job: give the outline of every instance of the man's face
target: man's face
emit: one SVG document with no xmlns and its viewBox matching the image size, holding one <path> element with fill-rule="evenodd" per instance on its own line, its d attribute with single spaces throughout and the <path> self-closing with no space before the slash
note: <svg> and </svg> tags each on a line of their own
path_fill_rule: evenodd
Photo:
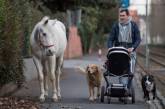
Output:
<svg viewBox="0 0 165 109">
<path fill-rule="evenodd" d="M 128 17 L 130 17 L 126 14 L 125 10 L 124 12 L 120 12 L 119 15 L 119 19 L 121 23 L 126 23 L 128 21 Z"/>
</svg>

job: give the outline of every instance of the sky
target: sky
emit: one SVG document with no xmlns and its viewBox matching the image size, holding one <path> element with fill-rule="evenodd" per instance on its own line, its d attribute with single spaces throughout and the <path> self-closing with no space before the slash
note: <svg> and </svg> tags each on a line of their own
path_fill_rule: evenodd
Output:
<svg viewBox="0 0 165 109">
<path fill-rule="evenodd" d="M 146 6 L 147 0 L 130 0 L 130 6 L 135 6 L 138 11 L 138 14 L 141 15 L 146 15 Z M 148 0 L 148 14 L 150 14 L 151 6 L 150 8 L 151 0 Z"/>
</svg>

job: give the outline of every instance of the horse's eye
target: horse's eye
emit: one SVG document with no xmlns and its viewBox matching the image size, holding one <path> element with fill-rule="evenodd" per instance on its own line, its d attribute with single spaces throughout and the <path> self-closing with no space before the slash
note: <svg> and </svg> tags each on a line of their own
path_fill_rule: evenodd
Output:
<svg viewBox="0 0 165 109">
<path fill-rule="evenodd" d="M 46 36 L 46 33 L 43 33 L 43 36 Z"/>
</svg>

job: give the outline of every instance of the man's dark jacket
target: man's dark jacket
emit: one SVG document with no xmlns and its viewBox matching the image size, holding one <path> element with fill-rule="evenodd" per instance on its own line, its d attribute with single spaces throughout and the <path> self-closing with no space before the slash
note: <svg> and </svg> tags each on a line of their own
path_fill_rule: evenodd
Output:
<svg viewBox="0 0 165 109">
<path fill-rule="evenodd" d="M 132 43 L 127 43 L 127 47 L 125 48 L 129 48 L 133 47 L 135 51 L 136 47 L 137 48 L 141 41 L 140 32 L 138 27 L 136 23 L 132 21 L 131 22 L 131 28 L 132 34 L 131 32 L 132 36 Z M 114 46 L 122 46 L 123 44 L 118 41 L 119 31 L 119 24 L 117 23 L 115 23 L 112 28 L 108 41 L 108 48 L 110 48 Z"/>
</svg>

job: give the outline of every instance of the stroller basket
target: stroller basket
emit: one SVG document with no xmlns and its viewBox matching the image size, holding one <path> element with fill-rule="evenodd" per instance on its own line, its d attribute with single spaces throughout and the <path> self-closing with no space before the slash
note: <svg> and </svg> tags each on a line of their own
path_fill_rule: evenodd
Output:
<svg viewBox="0 0 165 109">
<path fill-rule="evenodd" d="M 109 91 L 110 91 L 111 98 L 112 97 L 120 97 L 125 96 L 126 92 L 126 89 L 124 85 L 123 87 L 121 83 L 121 85 L 113 85 L 115 84 L 111 85 L 111 87 Z"/>
</svg>

